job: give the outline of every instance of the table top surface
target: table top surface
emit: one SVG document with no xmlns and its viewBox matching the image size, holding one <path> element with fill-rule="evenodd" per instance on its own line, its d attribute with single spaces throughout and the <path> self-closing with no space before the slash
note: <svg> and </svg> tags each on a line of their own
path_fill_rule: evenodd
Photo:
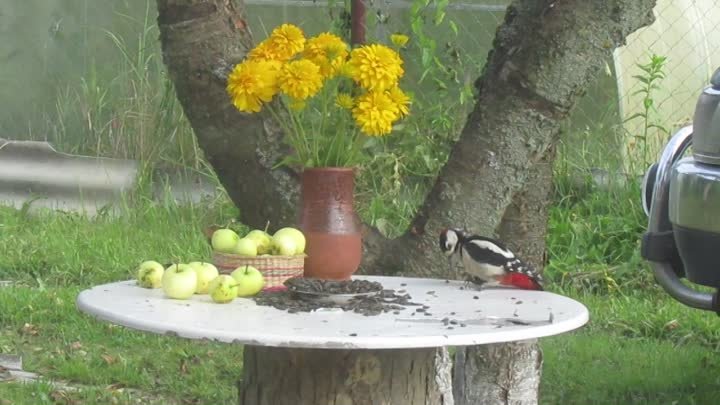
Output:
<svg viewBox="0 0 720 405">
<path fill-rule="evenodd" d="M 385 289 L 405 290 L 412 297 L 411 301 L 425 306 L 408 306 L 398 313 L 390 312 L 369 316 L 333 308 L 327 308 L 311 312 L 290 313 L 270 307 L 257 305 L 252 299 L 239 298 L 227 304 L 213 303 L 208 295 L 196 295 L 187 300 L 176 300 L 165 297 L 162 289 L 147 289 L 137 286 L 135 280 L 100 285 L 81 292 L 76 300 L 79 309 L 100 319 L 139 330 L 194 339 L 209 339 L 223 342 L 276 347 L 358 349 L 407 348 L 475 345 L 531 339 L 560 334 L 582 327 L 590 319 L 587 308 L 575 300 L 549 292 L 502 289 L 479 290 L 462 288 L 464 282 L 417 278 L 358 276 L 356 278 L 380 282 Z"/>
</svg>

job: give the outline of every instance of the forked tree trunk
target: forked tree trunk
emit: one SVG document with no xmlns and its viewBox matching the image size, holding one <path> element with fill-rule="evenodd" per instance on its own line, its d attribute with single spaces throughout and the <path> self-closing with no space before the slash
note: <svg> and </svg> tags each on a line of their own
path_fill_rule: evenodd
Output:
<svg viewBox="0 0 720 405">
<path fill-rule="evenodd" d="M 517 194 L 525 187 L 530 170 L 557 140 L 561 124 L 588 86 L 600 72 L 603 63 L 630 33 L 653 21 L 654 0 L 516 0 L 508 7 L 504 22 L 499 28 L 482 77 L 476 81 L 478 99 L 462 133 L 408 232 L 396 240 L 386 240 L 370 227 L 365 238 L 364 272 L 375 273 L 400 270 L 407 274 L 437 276 L 446 270 L 446 263 L 436 247 L 440 229 L 460 225 L 480 234 L 507 236 L 512 245 L 532 261 L 544 231 L 528 220 L 533 208 L 528 203 L 539 197 L 533 196 L 530 184 L 523 196 Z M 259 117 L 239 113 L 233 109 L 224 90 L 226 69 L 244 57 L 251 43 L 251 37 L 241 9 L 231 0 L 158 0 L 159 19 L 164 59 L 176 87 L 178 97 L 206 155 L 233 200 L 240 209 L 243 221 L 254 227 L 262 227 L 268 219 L 274 224 L 293 223 L 297 198 L 297 184 L 292 172 L 269 169 L 284 152 L 279 146 L 279 133 Z M 465 355 L 463 403 L 530 404 L 538 398 L 497 389 L 521 386 L 528 376 L 539 376 L 540 353 L 535 345 L 517 343 L 467 349 Z M 514 200 L 520 212 L 515 215 L 510 207 Z M 529 231 L 522 231 L 525 222 Z"/>
<path fill-rule="evenodd" d="M 392 350 L 297 349 L 245 346 L 244 359 L 244 379 L 239 383 L 240 405 L 453 405 L 450 381 L 450 360 L 443 351 L 434 349 Z"/>
<path fill-rule="evenodd" d="M 408 274 L 434 276 L 446 269 L 444 260 L 437 250 L 437 236 L 441 229 L 450 226 L 463 226 L 483 234 L 494 234 L 507 207 L 525 182 L 528 170 L 556 140 L 562 123 L 578 99 L 597 75 L 614 48 L 622 44 L 628 34 L 653 21 L 654 0 L 516 0 L 508 9 L 504 22 L 499 28 L 482 77 L 477 81 L 478 99 L 459 140 L 423 204 L 411 229 L 399 239 L 385 241 L 375 229 L 367 228 L 363 269 L 369 273 L 401 270 Z M 234 202 L 239 206 L 243 221 L 254 227 L 264 226 L 266 221 L 280 225 L 294 222 L 296 218 L 297 180 L 289 170 L 269 169 L 282 155 L 279 133 L 258 116 L 243 114 L 234 110 L 225 91 L 225 78 L 228 68 L 242 59 L 251 45 L 251 36 L 244 17 L 241 0 L 158 0 L 159 20 L 164 59 L 180 100 L 202 148 Z"/>
</svg>

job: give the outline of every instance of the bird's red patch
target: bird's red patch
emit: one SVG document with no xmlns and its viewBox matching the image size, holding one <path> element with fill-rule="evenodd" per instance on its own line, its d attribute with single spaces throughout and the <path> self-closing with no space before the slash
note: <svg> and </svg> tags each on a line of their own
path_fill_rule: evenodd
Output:
<svg viewBox="0 0 720 405">
<path fill-rule="evenodd" d="M 499 276 L 495 279 L 502 285 L 513 286 L 520 289 L 533 290 L 543 290 L 542 286 L 535 280 L 528 276 L 524 274 L 518 273 L 509 273 L 502 276 Z"/>
</svg>

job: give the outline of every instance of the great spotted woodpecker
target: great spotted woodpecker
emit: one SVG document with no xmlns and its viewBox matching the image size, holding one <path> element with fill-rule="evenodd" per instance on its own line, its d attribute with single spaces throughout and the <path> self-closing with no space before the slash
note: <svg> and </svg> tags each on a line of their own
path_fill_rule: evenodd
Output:
<svg viewBox="0 0 720 405">
<path fill-rule="evenodd" d="M 451 259 L 455 253 L 460 254 L 465 272 L 471 282 L 484 286 L 503 286 L 531 290 L 543 290 L 542 284 L 543 280 L 541 275 L 531 266 L 520 259 L 500 242 L 493 239 L 476 235 L 469 235 L 458 229 L 446 229 L 441 232 L 439 241 L 441 251 Z"/>
</svg>

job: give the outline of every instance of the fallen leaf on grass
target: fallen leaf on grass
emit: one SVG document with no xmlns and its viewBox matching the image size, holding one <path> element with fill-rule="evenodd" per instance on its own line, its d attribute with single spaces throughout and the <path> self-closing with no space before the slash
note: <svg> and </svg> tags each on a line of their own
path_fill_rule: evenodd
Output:
<svg viewBox="0 0 720 405">
<path fill-rule="evenodd" d="M 74 350 L 78 350 L 82 348 L 83 347 L 81 343 L 78 340 L 70 345 L 70 349 Z"/>
<path fill-rule="evenodd" d="M 51 397 L 54 403 L 59 404 L 72 405 L 81 404 L 78 400 L 70 398 L 67 392 L 63 390 L 55 390 L 50 393 L 50 397 Z"/>
<path fill-rule="evenodd" d="M 125 384 L 121 383 L 114 383 L 105 387 L 105 390 L 113 392 L 119 391 L 122 392 L 126 386 Z"/>
<path fill-rule="evenodd" d="M 117 362 L 117 358 L 111 355 L 107 354 L 102 354 L 101 356 L 106 363 L 106 364 L 110 365 L 115 363 Z"/>
<path fill-rule="evenodd" d="M 36 336 L 39 334 L 39 330 L 37 326 L 34 325 L 29 323 L 25 323 L 23 327 L 21 329 L 21 333 L 27 335 Z"/>
</svg>

